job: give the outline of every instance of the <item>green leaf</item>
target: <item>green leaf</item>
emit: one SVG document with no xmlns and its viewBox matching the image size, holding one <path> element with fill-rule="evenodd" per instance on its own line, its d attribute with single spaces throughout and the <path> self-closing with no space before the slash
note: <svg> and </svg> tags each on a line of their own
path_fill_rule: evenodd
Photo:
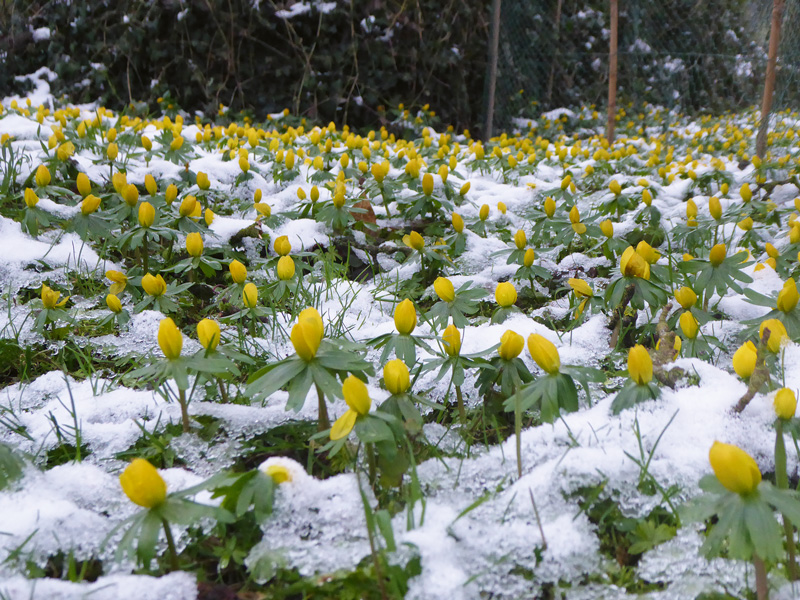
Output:
<svg viewBox="0 0 800 600">
<path fill-rule="evenodd" d="M 289 397 L 286 406 L 286 410 L 292 410 L 298 413 L 303 407 L 312 383 L 312 373 L 311 369 L 305 369 L 293 379 L 288 389 Z"/>
<path fill-rule="evenodd" d="M 303 371 L 307 368 L 308 363 L 296 356 L 292 356 L 280 362 L 265 367 L 259 370 L 250 377 L 248 385 L 245 390 L 245 395 L 258 399 L 265 399 L 280 389 L 288 382 L 299 375 Z"/>
</svg>

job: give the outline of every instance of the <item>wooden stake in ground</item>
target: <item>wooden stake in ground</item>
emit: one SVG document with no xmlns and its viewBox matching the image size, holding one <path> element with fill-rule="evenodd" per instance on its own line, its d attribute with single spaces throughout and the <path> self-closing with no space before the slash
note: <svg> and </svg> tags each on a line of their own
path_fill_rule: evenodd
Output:
<svg viewBox="0 0 800 600">
<path fill-rule="evenodd" d="M 771 24 L 769 49 L 767 66 L 761 110 L 760 124 L 756 140 L 756 153 L 759 158 L 763 159 L 766 153 L 768 129 L 775 85 L 777 56 L 780 42 L 780 32 L 785 0 L 773 0 L 773 6 Z"/>
<path fill-rule="evenodd" d="M 613 142 L 615 131 L 616 101 L 617 91 L 617 55 L 618 33 L 618 0 L 610 0 L 610 35 L 609 58 L 609 76 L 608 99 L 608 109 L 606 137 L 610 145 Z"/>
<path fill-rule="evenodd" d="M 493 0 L 493 13 L 491 33 L 491 38 L 489 50 L 489 72 L 488 93 L 486 113 L 486 121 L 484 135 L 484 139 L 488 141 L 491 137 L 493 133 L 493 122 L 496 84 L 499 41 L 500 20 L 501 12 L 501 0 Z"/>
</svg>

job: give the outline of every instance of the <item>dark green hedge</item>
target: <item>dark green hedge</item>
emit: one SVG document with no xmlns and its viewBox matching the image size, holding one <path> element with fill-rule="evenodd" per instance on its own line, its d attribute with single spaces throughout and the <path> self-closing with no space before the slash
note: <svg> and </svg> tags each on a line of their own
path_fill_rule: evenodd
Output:
<svg viewBox="0 0 800 600">
<path fill-rule="evenodd" d="M 0 70 L 0 89 L 15 89 L 14 75 L 29 74 L 45 64 L 60 77 L 53 85 L 54 94 L 66 94 L 72 102 L 99 100 L 110 108 L 120 108 L 132 100 L 146 102 L 155 108 L 155 99 L 169 92 L 181 107 L 214 115 L 220 102 L 235 111 L 249 110 L 257 117 L 286 108 L 325 121 L 347 122 L 354 125 L 374 125 L 380 121 L 378 106 L 430 104 L 446 123 L 470 127 L 481 119 L 491 0 L 337 0 L 335 9 L 325 14 L 316 9 L 317 0 L 305 0 L 313 9 L 287 20 L 275 14 L 295 3 L 266 0 L 84 0 L 80 1 L 8 0 L 1 7 L 0 42 L 5 53 L 5 68 Z M 35 42 L 30 31 L 43 26 L 51 29 L 51 40 Z"/>
</svg>

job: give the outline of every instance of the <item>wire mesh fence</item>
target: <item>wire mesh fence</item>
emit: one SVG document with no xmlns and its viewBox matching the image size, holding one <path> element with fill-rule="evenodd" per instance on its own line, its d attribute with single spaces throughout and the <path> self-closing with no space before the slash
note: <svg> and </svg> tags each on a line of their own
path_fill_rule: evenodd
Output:
<svg viewBox="0 0 800 600">
<path fill-rule="evenodd" d="M 633 102 L 636 107 L 648 103 L 691 113 L 715 113 L 758 105 L 761 99 L 768 48 L 772 2 L 768 0 L 619 0 L 618 96 L 621 102 Z M 609 0 L 507 0 L 502 4 L 494 117 L 495 127 L 508 128 L 515 116 L 529 117 L 554 108 L 605 104 L 608 84 Z M 787 0 L 785 4 L 774 107 L 778 109 L 800 105 L 800 0 Z"/>
</svg>

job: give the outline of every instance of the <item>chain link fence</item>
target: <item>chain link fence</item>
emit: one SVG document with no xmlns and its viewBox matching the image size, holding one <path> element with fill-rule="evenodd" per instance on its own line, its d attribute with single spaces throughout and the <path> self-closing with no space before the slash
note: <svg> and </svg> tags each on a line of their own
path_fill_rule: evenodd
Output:
<svg viewBox="0 0 800 600">
<path fill-rule="evenodd" d="M 649 103 L 688 113 L 716 113 L 759 105 L 763 90 L 772 6 L 772 0 L 619 0 L 619 44 L 618 103 Z M 514 117 L 537 117 L 541 112 L 560 107 L 604 106 L 607 98 L 609 30 L 609 0 L 505 0 L 502 4 L 494 117 L 495 128 L 509 128 Z M 786 0 L 783 22 L 774 109 L 797 107 L 800 102 L 800 0 Z"/>
</svg>

